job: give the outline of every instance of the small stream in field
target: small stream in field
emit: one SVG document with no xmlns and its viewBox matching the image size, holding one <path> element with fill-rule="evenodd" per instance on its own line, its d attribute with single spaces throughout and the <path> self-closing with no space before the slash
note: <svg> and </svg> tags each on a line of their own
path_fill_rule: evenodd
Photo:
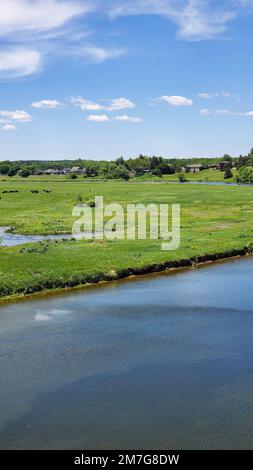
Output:
<svg viewBox="0 0 253 470">
<path fill-rule="evenodd" d="M 27 243 L 33 243 L 42 241 L 47 240 L 70 240 L 74 238 L 78 238 L 79 237 L 72 234 L 43 235 L 39 236 L 33 235 L 27 235 L 15 234 L 8 232 L 9 227 L 0 227 L 0 246 L 16 246 L 21 245 Z"/>
</svg>

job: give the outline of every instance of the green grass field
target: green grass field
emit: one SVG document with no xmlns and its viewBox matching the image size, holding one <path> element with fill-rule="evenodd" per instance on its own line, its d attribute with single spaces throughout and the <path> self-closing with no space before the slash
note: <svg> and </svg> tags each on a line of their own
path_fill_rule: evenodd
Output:
<svg viewBox="0 0 253 470">
<path fill-rule="evenodd" d="M 231 178 L 224 180 L 224 172 L 217 170 L 211 169 L 207 169 L 197 173 L 190 173 L 184 174 L 185 178 L 189 181 L 196 182 L 223 182 L 228 183 L 233 182 L 237 174 L 237 170 L 233 170 L 233 178 Z M 157 181 L 165 181 L 178 182 L 178 174 L 169 175 L 165 175 L 161 178 L 148 174 L 134 179 L 137 181 L 146 181 L 150 180 Z"/>
<path fill-rule="evenodd" d="M 83 179 L 73 181 L 58 179 L 38 178 L 25 180 L 18 178 L 0 182 L 0 226 L 10 226 L 13 230 L 23 234 L 47 234 L 71 232 L 73 222 L 72 209 L 80 200 L 93 201 L 95 196 L 104 196 L 105 203 L 116 202 L 126 207 L 127 203 L 156 203 L 181 204 L 182 219 L 181 224 L 181 248 L 176 251 L 161 251 L 161 240 L 134 241 L 83 241 L 45 242 L 16 247 L 0 247 L 0 297 L 21 295 L 46 290 L 74 286 L 100 280 L 115 279 L 131 273 L 142 272 L 153 266 L 158 270 L 167 262 L 242 249 L 253 245 L 253 206 L 252 201 L 253 187 L 184 185 L 166 184 L 143 184 L 132 182 L 88 182 Z M 35 189 L 40 193 L 34 194 L 30 191 Z M 13 194 L 5 191 L 19 191 Z M 42 190 L 52 191 L 47 193 Z"/>
<path fill-rule="evenodd" d="M 233 169 L 233 178 L 228 179 L 224 181 L 224 172 L 217 170 L 211 169 L 207 169 L 197 173 L 190 173 L 184 174 L 188 181 L 205 182 L 226 182 L 228 183 L 233 181 L 237 175 L 237 171 Z M 130 180 L 138 182 L 144 181 L 177 182 L 178 180 L 178 173 L 171 175 L 165 175 L 161 177 L 157 177 L 150 174 L 146 174 L 140 177 L 135 177 Z M 54 182 L 61 181 L 71 181 L 68 176 L 60 175 L 51 175 L 53 176 L 44 175 L 40 176 L 32 175 L 27 179 L 29 182 L 34 181 Z M 4 176 L 0 176 L 0 182 L 24 182 L 24 178 L 17 176 L 12 177 Z M 85 178 L 82 176 L 78 176 L 78 181 L 94 182 L 102 180 L 100 177 L 90 178 Z"/>
</svg>

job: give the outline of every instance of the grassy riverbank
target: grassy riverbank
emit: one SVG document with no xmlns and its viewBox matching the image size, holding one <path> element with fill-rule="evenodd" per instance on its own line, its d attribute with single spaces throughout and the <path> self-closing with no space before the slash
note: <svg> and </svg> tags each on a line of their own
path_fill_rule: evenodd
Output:
<svg viewBox="0 0 253 470">
<path fill-rule="evenodd" d="M 105 203 L 117 202 L 126 207 L 126 203 L 158 203 L 181 203 L 182 220 L 181 225 L 181 246 L 179 250 L 172 252 L 161 251 L 161 241 L 148 240 L 144 241 L 83 241 L 45 242 L 10 248 L 0 247 L 0 297 L 28 294 L 45 290 L 76 286 L 81 284 L 121 278 L 133 274 L 157 271 L 170 267 L 189 264 L 200 261 L 215 259 L 218 253 L 220 258 L 250 252 L 253 245 L 253 206 L 252 201 L 253 187 L 240 187 L 158 184 L 150 186 L 146 184 L 116 182 L 102 183 L 84 183 L 84 181 L 49 182 L 45 181 L 14 180 L 0 183 L 0 226 L 10 226 L 20 233 L 43 234 L 70 232 L 73 223 L 72 207 L 80 201 L 92 201 L 97 194 L 105 197 Z M 40 191 L 32 194 L 31 190 Z M 9 191 L 20 191 L 14 194 Z"/>
</svg>

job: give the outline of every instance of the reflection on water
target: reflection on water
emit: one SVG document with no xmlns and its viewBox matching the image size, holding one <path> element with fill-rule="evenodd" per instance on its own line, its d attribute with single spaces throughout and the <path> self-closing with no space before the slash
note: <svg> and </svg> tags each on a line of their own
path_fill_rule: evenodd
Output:
<svg viewBox="0 0 253 470">
<path fill-rule="evenodd" d="M 105 288 L 82 291 L 58 297 L 9 305 L 0 307 L 0 448 L 102 448 L 106 449 L 127 448 L 248 448 L 253 449 L 253 343 L 252 339 L 253 321 L 252 306 L 253 296 L 251 284 L 253 272 L 253 258 L 248 258 L 178 274 L 115 284 Z"/>
</svg>

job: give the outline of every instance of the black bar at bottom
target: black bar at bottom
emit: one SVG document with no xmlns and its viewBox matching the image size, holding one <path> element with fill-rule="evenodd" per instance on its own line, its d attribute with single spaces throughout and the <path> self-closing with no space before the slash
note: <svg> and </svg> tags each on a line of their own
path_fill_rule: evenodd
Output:
<svg viewBox="0 0 253 470">
<path fill-rule="evenodd" d="M 144 465 L 148 466 L 177 467 L 190 467 L 203 469 L 207 466 L 215 468 L 221 465 L 225 468 L 229 467 L 248 468 L 252 468 L 252 455 L 251 451 L 182 451 L 178 450 L 162 451 L 124 451 L 91 451 L 87 450 L 69 451 L 14 451 L 0 451 L 0 468 L 5 470 L 12 467 L 17 468 L 24 466 L 25 469 L 30 468 L 36 468 L 36 466 L 55 466 L 55 468 L 80 468 L 89 467 L 110 469 L 117 466 L 121 467 L 128 466 L 139 466 Z"/>
</svg>

